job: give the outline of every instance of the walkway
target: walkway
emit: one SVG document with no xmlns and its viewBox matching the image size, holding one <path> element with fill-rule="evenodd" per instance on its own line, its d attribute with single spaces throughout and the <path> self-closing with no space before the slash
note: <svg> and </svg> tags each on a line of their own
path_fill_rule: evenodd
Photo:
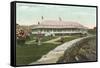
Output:
<svg viewBox="0 0 100 68">
<path fill-rule="evenodd" d="M 54 42 L 61 39 L 60 38 L 59 36 L 58 38 L 52 39 L 48 41 L 42 42 L 44 43 L 48 43 L 59 44 L 59 42 Z"/>
<path fill-rule="evenodd" d="M 45 43 L 51 43 L 58 44 L 60 43 L 55 41 L 62 39 L 61 38 L 61 36 L 58 37 L 53 39 L 52 39 L 48 41 L 42 42 Z M 69 36 L 62 36 L 65 37 L 71 37 Z"/>
<path fill-rule="evenodd" d="M 74 43 L 75 45 L 75 43 L 80 41 L 81 40 L 85 38 L 86 38 L 88 37 L 84 37 L 82 38 L 74 39 L 74 40 L 67 42 L 59 46 L 52 50 L 47 54 L 42 56 L 40 59 L 35 62 L 31 63 L 32 64 L 45 64 L 52 63 L 56 63 L 61 56 L 63 56 L 64 53 L 67 48 L 68 50 L 68 48 L 73 46 Z"/>
<path fill-rule="evenodd" d="M 61 39 L 61 36 L 58 37 L 47 41 L 41 42 L 44 43 L 50 43 L 59 44 L 59 42 L 54 42 Z M 29 41 L 25 42 L 25 44 L 32 44 L 36 41 L 34 40 Z M 71 37 L 69 36 L 62 36 L 65 37 Z"/>
</svg>

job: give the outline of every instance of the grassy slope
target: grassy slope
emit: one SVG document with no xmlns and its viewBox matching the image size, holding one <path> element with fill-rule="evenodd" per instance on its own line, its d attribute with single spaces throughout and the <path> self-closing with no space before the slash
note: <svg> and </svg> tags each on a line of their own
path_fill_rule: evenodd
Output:
<svg viewBox="0 0 100 68">
<path fill-rule="evenodd" d="M 39 59 L 40 58 L 51 50 L 53 49 L 59 45 L 63 43 L 60 43 L 60 44 L 52 44 L 52 43 L 42 43 L 42 45 L 38 46 L 37 45 L 36 42 L 33 43 L 32 44 L 27 44 L 28 45 L 24 44 L 20 46 L 16 46 L 16 63 L 17 65 L 25 65 L 25 64 L 28 64 L 30 63 L 33 62 Z M 78 38 L 76 35 L 75 37 L 73 36 L 73 37 L 66 37 L 66 38 L 64 38 L 64 42 L 68 41 L 73 40 L 73 39 Z M 50 39 L 52 39 L 56 37 L 46 37 L 42 39 L 42 41 L 46 41 Z M 57 42 L 59 42 L 59 40 Z M 33 40 L 31 39 L 31 40 Z M 32 37 L 31 37 L 32 38 Z M 35 38 L 35 37 L 34 37 Z"/>
<path fill-rule="evenodd" d="M 26 45 L 22 46 L 17 46 L 16 49 L 16 55 L 17 55 L 16 59 L 16 63 L 17 65 L 22 64 L 20 65 L 24 64 L 28 64 L 32 62 L 37 60 L 38 59 L 43 55 L 47 53 L 51 50 L 57 46 L 58 45 L 52 44 L 43 44 L 39 46 L 36 46 L 36 43 L 35 45 L 33 44 L 31 45 L 27 46 L 29 45 L 24 46 Z"/>
</svg>

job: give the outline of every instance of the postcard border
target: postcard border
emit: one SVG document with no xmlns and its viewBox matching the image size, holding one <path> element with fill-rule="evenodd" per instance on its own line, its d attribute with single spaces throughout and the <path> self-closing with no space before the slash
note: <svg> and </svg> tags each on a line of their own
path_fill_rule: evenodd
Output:
<svg viewBox="0 0 100 68">
<path fill-rule="evenodd" d="M 10 41 L 11 45 L 10 54 L 11 52 L 10 56 L 11 55 L 10 60 L 10 62 L 11 60 L 10 65 L 14 67 L 29 66 L 33 66 L 46 65 L 52 65 L 63 64 L 67 64 L 80 63 L 84 63 L 93 62 L 97 62 L 98 60 L 98 6 L 88 5 L 83 5 L 69 4 L 65 4 L 53 3 L 49 3 L 37 2 L 33 2 L 19 1 L 13 1 L 10 3 L 11 9 L 11 14 L 10 12 L 11 16 L 10 14 L 11 18 L 10 16 L 11 21 L 10 19 L 11 23 L 10 22 L 11 26 L 11 35 L 10 33 L 11 38 Z M 16 65 L 16 3 L 22 3 L 35 4 L 41 4 L 50 5 L 54 5 L 67 6 L 72 6 L 85 7 L 93 7 L 91 8 L 95 7 L 96 9 L 96 61 L 91 61 L 79 62 L 75 62 L 61 63 L 55 63 L 45 64 L 41 64 L 27 65 Z"/>
</svg>

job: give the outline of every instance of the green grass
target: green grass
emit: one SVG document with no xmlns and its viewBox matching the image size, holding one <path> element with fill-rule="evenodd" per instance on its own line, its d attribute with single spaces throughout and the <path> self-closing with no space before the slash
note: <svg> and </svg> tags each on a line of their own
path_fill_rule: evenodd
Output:
<svg viewBox="0 0 100 68">
<path fill-rule="evenodd" d="M 88 33 L 95 35 L 96 34 L 96 30 L 92 29 L 88 29 Z"/>
<path fill-rule="evenodd" d="M 36 45 L 38 44 L 25 45 L 21 46 L 17 46 L 16 49 L 16 64 L 19 65 L 23 65 L 28 64 L 37 60 L 47 53 L 51 50 L 55 48 L 55 47 L 59 45 L 53 44 L 45 44 L 47 43 L 43 44 L 39 46 Z"/>
<path fill-rule="evenodd" d="M 49 43 L 42 43 L 41 45 L 37 45 L 37 43 L 35 42 L 30 44 L 25 44 L 17 45 L 16 48 L 16 64 L 19 65 L 25 65 L 36 61 L 42 57 L 42 56 L 46 54 L 53 49 L 59 45 L 63 43 L 57 44 Z M 80 36 L 74 36 L 70 37 L 64 37 L 64 41 L 63 44 L 64 42 L 69 41 L 77 38 Z M 53 37 L 46 37 L 42 38 L 42 42 L 45 41 L 47 41 L 54 38 L 57 38 L 57 36 Z M 31 36 L 31 40 L 35 39 L 36 36 Z M 59 42 L 60 42 L 60 40 L 56 41 Z"/>
<path fill-rule="evenodd" d="M 55 37 L 46 36 L 48 37 L 43 37 L 41 40 L 42 42 L 52 40 L 50 39 L 54 39 L 58 37 L 59 36 L 53 36 Z"/>
<path fill-rule="evenodd" d="M 53 36 L 55 37 L 49 36 L 42 36 L 41 38 L 41 42 L 47 41 L 58 37 L 59 36 Z M 31 35 L 30 38 L 31 39 L 27 41 L 36 40 L 37 39 L 37 35 Z"/>
</svg>

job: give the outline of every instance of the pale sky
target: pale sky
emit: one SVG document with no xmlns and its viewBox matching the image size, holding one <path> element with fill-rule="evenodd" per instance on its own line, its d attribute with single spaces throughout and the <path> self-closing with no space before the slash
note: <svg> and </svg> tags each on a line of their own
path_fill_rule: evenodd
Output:
<svg viewBox="0 0 100 68">
<path fill-rule="evenodd" d="M 43 16 L 44 18 L 43 20 L 59 20 L 58 17 L 60 17 L 63 19 L 61 20 L 67 21 L 71 21 L 78 22 L 83 25 L 87 27 L 92 28 L 95 26 L 96 26 L 96 8 L 94 7 L 84 7 L 70 6 L 66 6 L 52 5 L 36 4 L 21 3 L 17 3 L 16 14 L 17 17 L 16 22 L 21 25 L 30 25 L 37 24 L 39 20 L 40 23 L 42 21 L 41 17 Z"/>
</svg>

